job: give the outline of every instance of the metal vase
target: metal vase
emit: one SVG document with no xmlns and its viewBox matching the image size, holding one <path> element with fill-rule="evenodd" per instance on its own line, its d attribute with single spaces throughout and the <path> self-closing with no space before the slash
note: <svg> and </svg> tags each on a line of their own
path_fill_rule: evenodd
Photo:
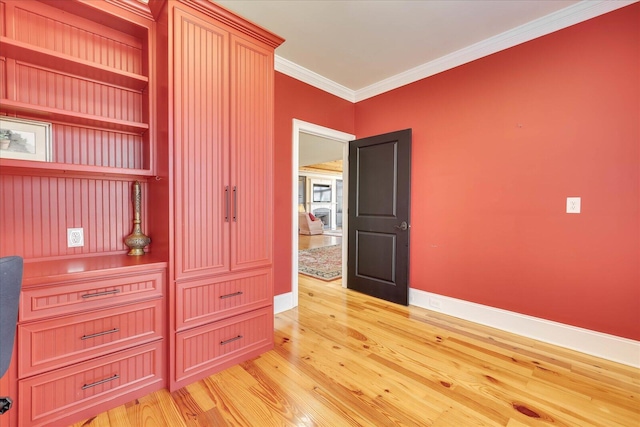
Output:
<svg viewBox="0 0 640 427">
<path fill-rule="evenodd" d="M 151 239 L 142 232 L 141 227 L 141 200 L 142 198 L 140 182 L 137 181 L 133 184 L 132 199 L 134 210 L 133 230 L 131 234 L 126 237 L 124 241 L 126 245 L 130 248 L 128 255 L 136 256 L 145 255 L 143 248 L 150 243 Z"/>
</svg>

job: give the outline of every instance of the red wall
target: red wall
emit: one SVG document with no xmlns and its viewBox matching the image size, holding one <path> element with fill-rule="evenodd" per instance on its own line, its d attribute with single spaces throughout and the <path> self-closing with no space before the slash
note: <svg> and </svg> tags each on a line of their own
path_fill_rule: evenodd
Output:
<svg viewBox="0 0 640 427">
<path fill-rule="evenodd" d="M 274 279 L 276 295 L 291 292 L 291 260 L 293 248 L 291 244 L 292 188 L 292 142 L 293 118 L 348 133 L 354 133 L 354 104 L 280 73 L 276 71 L 275 76 L 275 203 Z"/>
<path fill-rule="evenodd" d="M 640 340 L 640 106 L 640 4 L 636 4 L 358 103 L 355 110 L 356 136 L 361 137 L 413 127 L 411 264 L 410 287 L 633 339 Z M 565 214 L 567 196 L 582 196 L 582 214 Z"/>
</svg>

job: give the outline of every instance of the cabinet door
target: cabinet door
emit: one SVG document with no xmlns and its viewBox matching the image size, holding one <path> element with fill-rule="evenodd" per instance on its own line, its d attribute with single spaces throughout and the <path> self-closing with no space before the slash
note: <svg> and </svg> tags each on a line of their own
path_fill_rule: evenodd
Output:
<svg viewBox="0 0 640 427">
<path fill-rule="evenodd" d="M 174 82 L 172 98 L 174 113 L 173 126 L 175 177 L 175 252 L 176 278 L 192 277 L 229 271 L 229 214 L 231 191 L 229 187 L 228 118 L 228 81 L 229 33 L 209 23 L 200 16 L 175 8 L 174 13 L 173 77 Z"/>
<path fill-rule="evenodd" d="M 232 196 L 234 210 L 231 225 L 231 266 L 233 270 L 269 265 L 272 261 L 273 205 L 273 49 L 232 34 L 231 41 L 231 180 L 234 192 Z"/>
</svg>

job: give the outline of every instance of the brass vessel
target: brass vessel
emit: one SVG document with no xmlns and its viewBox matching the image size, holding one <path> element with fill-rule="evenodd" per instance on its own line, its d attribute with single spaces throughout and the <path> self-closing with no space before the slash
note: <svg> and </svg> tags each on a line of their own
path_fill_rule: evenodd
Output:
<svg viewBox="0 0 640 427">
<path fill-rule="evenodd" d="M 142 232 L 141 227 L 141 198 L 142 198 L 140 182 L 136 181 L 133 185 L 132 198 L 134 210 L 133 230 L 131 234 L 126 237 L 124 241 L 126 245 L 130 248 L 128 255 L 136 256 L 145 255 L 144 247 L 150 244 L 151 239 Z"/>
</svg>

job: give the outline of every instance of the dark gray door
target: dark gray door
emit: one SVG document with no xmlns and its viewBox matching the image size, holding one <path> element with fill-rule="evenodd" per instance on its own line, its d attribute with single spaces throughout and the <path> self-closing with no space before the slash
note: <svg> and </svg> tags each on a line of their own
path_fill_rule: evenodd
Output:
<svg viewBox="0 0 640 427">
<path fill-rule="evenodd" d="M 349 143 L 348 261 L 347 288 L 399 304 L 408 305 L 409 231 L 410 197 L 411 129 L 409 129 L 352 141 Z"/>
</svg>

